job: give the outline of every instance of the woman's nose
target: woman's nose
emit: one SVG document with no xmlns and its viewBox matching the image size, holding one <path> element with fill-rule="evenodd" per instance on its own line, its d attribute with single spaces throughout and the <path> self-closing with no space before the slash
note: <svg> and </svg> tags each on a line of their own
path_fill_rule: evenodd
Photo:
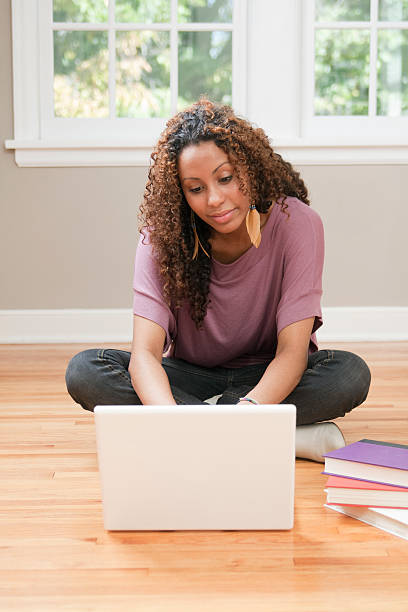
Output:
<svg viewBox="0 0 408 612">
<path fill-rule="evenodd" d="M 216 187 L 213 187 L 209 189 L 208 198 L 208 204 L 211 206 L 218 206 L 223 200 L 222 192 Z"/>
</svg>

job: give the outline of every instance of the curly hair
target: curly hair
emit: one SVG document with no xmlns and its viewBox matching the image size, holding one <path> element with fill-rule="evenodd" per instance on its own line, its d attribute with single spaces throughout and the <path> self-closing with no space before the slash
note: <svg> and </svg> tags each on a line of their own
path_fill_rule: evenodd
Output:
<svg viewBox="0 0 408 612">
<path fill-rule="evenodd" d="M 208 310 L 211 261 L 200 248 L 196 259 L 192 259 L 194 240 L 191 218 L 191 210 L 182 191 L 177 166 L 179 155 L 186 146 L 199 144 L 204 141 L 212 141 L 227 154 L 237 176 L 241 190 L 260 213 L 266 213 L 276 201 L 286 213 L 286 197 L 295 196 L 309 206 L 307 189 L 300 176 L 289 163 L 273 150 L 263 129 L 252 126 L 250 122 L 235 115 L 231 107 L 215 104 L 202 97 L 198 102 L 177 114 L 168 121 L 155 149 L 151 155 L 151 163 L 139 217 L 141 231 L 148 229 L 154 255 L 158 263 L 164 300 L 172 308 L 180 308 L 187 300 L 191 316 L 199 330 Z M 201 243 L 211 256 L 211 246 L 209 242 L 211 228 L 195 214 L 194 216 L 196 228 Z"/>
</svg>

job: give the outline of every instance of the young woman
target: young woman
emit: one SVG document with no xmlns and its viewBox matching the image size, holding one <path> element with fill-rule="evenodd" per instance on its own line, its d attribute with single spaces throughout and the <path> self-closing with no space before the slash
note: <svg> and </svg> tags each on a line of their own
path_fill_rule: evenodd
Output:
<svg viewBox="0 0 408 612">
<path fill-rule="evenodd" d="M 142 235 L 136 253 L 134 283 L 134 332 L 131 352 L 109 349 L 93 349 L 81 352 L 70 361 L 66 375 L 67 388 L 73 399 L 89 411 L 99 404 L 202 404 L 217 395 L 219 404 L 250 403 L 293 403 L 297 410 L 296 455 L 321 462 L 323 453 L 345 445 L 341 430 L 328 420 L 343 416 L 366 399 L 370 383 L 370 372 L 365 362 L 353 353 L 337 350 L 318 350 L 315 332 L 322 324 L 321 305 L 324 237 L 321 218 L 309 205 L 307 190 L 298 173 L 272 149 L 264 132 L 234 114 L 232 109 L 203 99 L 170 120 L 153 153 L 141 213 Z"/>
</svg>

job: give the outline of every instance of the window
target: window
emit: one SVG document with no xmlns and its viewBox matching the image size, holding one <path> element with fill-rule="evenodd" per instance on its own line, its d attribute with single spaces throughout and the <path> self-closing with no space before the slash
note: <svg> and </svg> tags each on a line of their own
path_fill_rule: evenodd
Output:
<svg viewBox="0 0 408 612">
<path fill-rule="evenodd" d="M 280 153 L 295 164 L 408 163 L 408 0 L 214 0 L 53 0 L 12 0 L 15 137 L 5 145 L 16 150 L 16 162 L 20 165 L 44 166 L 67 165 L 147 165 L 152 147 L 163 127 L 168 116 L 203 93 L 227 103 L 265 130 Z"/>
<path fill-rule="evenodd" d="M 303 117 L 303 132 L 306 138 L 334 139 L 341 144 L 353 143 L 406 145 L 408 125 L 408 0 L 343 0 L 336 2 L 329 0 L 316 0 L 308 5 L 305 17 L 305 45 L 304 49 L 305 65 L 305 101 Z"/>
<path fill-rule="evenodd" d="M 136 0 L 53 0 L 53 38 L 54 64 L 53 69 L 54 117 L 131 118 L 167 117 L 194 101 L 203 93 L 225 104 L 232 104 L 232 22 L 233 0 L 203 0 L 171 2 L 167 0 L 144 1 Z"/>
<path fill-rule="evenodd" d="M 15 141 L 7 144 L 16 147 L 16 161 L 22 165 L 107 165 L 148 164 L 150 151 L 169 117 L 204 94 L 217 101 L 232 105 L 245 113 L 246 33 L 246 0 L 13 0 L 14 97 L 16 110 Z"/>
</svg>

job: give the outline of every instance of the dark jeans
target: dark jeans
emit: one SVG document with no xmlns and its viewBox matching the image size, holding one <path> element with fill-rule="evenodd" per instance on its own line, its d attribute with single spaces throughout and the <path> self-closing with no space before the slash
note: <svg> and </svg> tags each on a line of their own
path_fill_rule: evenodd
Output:
<svg viewBox="0 0 408 612">
<path fill-rule="evenodd" d="M 321 350 L 309 355 L 307 367 L 299 383 L 286 399 L 280 403 L 293 404 L 297 407 L 297 424 L 302 425 L 341 417 L 365 401 L 368 393 L 371 377 L 369 368 L 359 356 L 349 352 L 338 350 Z M 130 352 L 112 349 L 90 349 L 79 353 L 72 358 L 67 367 L 66 378 L 67 389 L 72 398 L 85 409 L 92 411 L 96 405 L 133 405 L 141 403 L 133 388 L 128 370 Z M 217 404 L 235 404 L 257 384 L 267 367 L 268 363 L 237 368 L 226 368 L 222 367 L 208 368 L 194 365 L 180 359 L 163 358 L 163 366 L 167 374 L 175 401 L 179 404 L 204 404 L 205 400 L 220 394 Z"/>
</svg>

